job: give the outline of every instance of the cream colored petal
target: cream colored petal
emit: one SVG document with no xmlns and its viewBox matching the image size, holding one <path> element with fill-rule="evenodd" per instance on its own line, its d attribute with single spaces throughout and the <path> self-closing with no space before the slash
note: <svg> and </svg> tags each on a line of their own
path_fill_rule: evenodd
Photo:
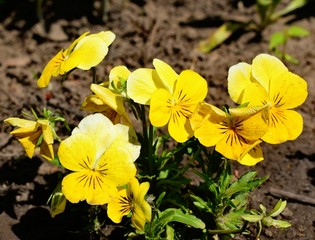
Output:
<svg viewBox="0 0 315 240">
<path fill-rule="evenodd" d="M 262 140 L 268 143 L 273 144 L 278 144 L 290 140 L 294 140 L 302 133 L 303 127 L 303 119 L 301 115 L 297 112 L 293 110 L 284 110 L 275 108 L 271 108 L 270 113 L 269 127 L 267 132 L 262 138 Z"/>
<path fill-rule="evenodd" d="M 268 54 L 259 54 L 253 59 L 252 64 L 252 74 L 253 76 L 259 83 L 261 85 L 265 88 L 267 92 L 269 91 L 270 83 L 271 80 L 274 74 L 277 73 L 287 72 L 288 70 L 284 64 L 277 58 Z"/>
<path fill-rule="evenodd" d="M 106 117 L 103 114 L 97 113 L 90 115 L 81 120 L 81 121 L 78 126 L 73 130 L 72 134 L 76 134 L 79 132 L 83 133 L 90 137 L 90 139 L 93 139 L 97 153 L 96 151 L 96 158 L 99 158 L 113 141 L 116 137 L 116 134 L 114 130 L 113 123 Z"/>
<path fill-rule="evenodd" d="M 114 126 L 116 133 L 116 138 L 113 142 L 110 147 L 122 147 L 130 153 L 131 157 L 131 159 L 133 162 L 139 157 L 140 153 L 141 146 L 137 139 L 136 133 L 135 133 L 134 129 L 125 125 L 121 124 L 116 124 Z"/>
<path fill-rule="evenodd" d="M 243 101 L 244 96 L 243 95 L 246 88 L 251 82 L 251 65 L 250 65 L 246 63 L 239 63 L 229 68 L 228 75 L 228 91 L 230 96 L 233 101 L 239 104 L 242 104 L 247 100 Z"/>
<path fill-rule="evenodd" d="M 155 90 L 159 88 L 164 88 L 164 86 L 161 80 L 157 74 L 156 70 L 152 69 L 144 68 L 140 68 L 131 73 L 128 79 L 127 84 L 127 95 L 134 101 L 141 104 L 146 104 L 146 105 L 150 104 L 150 101 L 151 97 Z"/>
<path fill-rule="evenodd" d="M 83 171 L 87 169 L 91 169 L 95 162 L 96 158 L 96 150 L 97 152 L 96 145 L 97 145 L 93 138 L 83 133 L 79 132 L 69 137 L 61 142 L 58 151 L 59 160 L 62 166 L 69 170 L 76 171 Z"/>
<path fill-rule="evenodd" d="M 153 64 L 155 68 L 165 87 L 171 94 L 173 93 L 175 81 L 177 80 L 178 76 L 178 74 L 173 70 L 171 66 L 170 66 L 166 63 L 158 59 L 154 59 L 153 62 Z"/>
</svg>

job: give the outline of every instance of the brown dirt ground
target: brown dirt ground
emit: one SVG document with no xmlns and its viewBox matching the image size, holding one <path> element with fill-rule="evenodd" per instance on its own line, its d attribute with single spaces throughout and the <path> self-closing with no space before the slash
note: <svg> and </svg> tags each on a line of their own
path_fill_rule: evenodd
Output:
<svg viewBox="0 0 315 240">
<path fill-rule="evenodd" d="M 256 169 L 260 175 L 270 175 L 269 180 L 251 196 L 251 207 L 257 207 L 260 202 L 269 208 L 280 198 L 270 188 L 275 188 L 297 194 L 299 199 L 288 198 L 288 207 L 282 218 L 289 220 L 293 226 L 285 230 L 271 228 L 264 231 L 261 239 L 285 239 L 308 240 L 315 239 L 315 206 L 300 201 L 301 195 L 315 199 L 315 59 L 315 30 L 314 1 L 309 2 L 308 7 L 273 24 L 264 31 L 260 37 L 251 32 L 240 34 L 208 55 L 197 51 L 198 42 L 205 38 L 224 21 L 238 17 L 257 18 L 254 7 L 243 5 L 241 1 L 215 0 L 211 1 L 169 0 L 129 0 L 109 1 L 107 18 L 105 23 L 100 22 L 99 1 L 47 1 L 43 8 L 44 18 L 49 29 L 48 34 L 44 33 L 36 15 L 35 1 L 23 1 L 13 0 L 0 7 L 0 79 L 1 83 L 0 96 L 0 222 L 0 239 L 66 239 L 62 233 L 80 223 L 64 217 L 61 222 L 50 219 L 46 204 L 49 195 L 53 188 L 57 169 L 39 158 L 27 159 L 21 145 L 8 134 L 12 128 L 2 123 L 4 119 L 11 116 L 21 117 L 21 111 L 29 111 L 31 106 L 37 109 L 47 108 L 63 111 L 72 127 L 86 114 L 78 110 L 83 99 L 89 92 L 90 75 L 81 71 L 75 71 L 62 87 L 57 80 L 53 80 L 48 88 L 39 90 L 36 86 L 36 79 L 49 59 L 61 49 L 67 47 L 77 36 L 86 31 L 95 32 L 110 29 L 117 35 L 109 54 L 97 70 L 98 76 L 104 80 L 113 66 L 124 64 L 132 70 L 141 67 L 152 67 L 152 58 L 159 58 L 171 64 L 178 72 L 184 69 L 193 69 L 207 79 L 209 84 L 209 92 L 208 101 L 219 106 L 229 103 L 226 85 L 227 71 L 229 67 L 241 61 L 250 62 L 259 53 L 268 52 L 268 40 L 273 32 L 284 28 L 289 24 L 299 25 L 311 31 L 311 36 L 301 39 L 292 39 L 287 46 L 287 51 L 299 59 L 300 65 L 287 64 L 290 70 L 302 76 L 308 83 L 309 95 L 304 105 L 297 110 L 304 116 L 304 131 L 297 140 L 279 145 L 263 145 L 265 160 L 253 168 L 247 168 L 234 164 L 234 171 L 241 173 L 248 169 Z"/>
</svg>

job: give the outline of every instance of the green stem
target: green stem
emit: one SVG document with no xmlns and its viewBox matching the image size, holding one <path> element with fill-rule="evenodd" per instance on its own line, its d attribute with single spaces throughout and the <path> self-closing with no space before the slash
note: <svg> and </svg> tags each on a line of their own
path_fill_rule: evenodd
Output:
<svg viewBox="0 0 315 240">
<path fill-rule="evenodd" d="M 246 222 L 245 222 L 241 229 L 227 230 L 217 230 L 219 229 L 214 230 L 208 229 L 208 233 L 211 234 L 232 234 L 241 233 L 245 231 L 247 227 L 248 223 Z"/>
</svg>

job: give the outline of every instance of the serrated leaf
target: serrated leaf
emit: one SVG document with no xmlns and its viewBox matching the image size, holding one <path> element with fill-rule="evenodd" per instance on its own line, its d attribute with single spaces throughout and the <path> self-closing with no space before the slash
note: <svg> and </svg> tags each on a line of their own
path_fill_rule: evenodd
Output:
<svg viewBox="0 0 315 240">
<path fill-rule="evenodd" d="M 222 25 L 217 29 L 214 32 L 209 38 L 205 40 L 200 42 L 199 49 L 203 52 L 207 53 L 211 51 L 220 45 L 229 38 L 230 38 L 232 34 L 245 25 L 242 23 L 237 23 L 227 22 Z"/>
<path fill-rule="evenodd" d="M 287 40 L 287 38 L 284 33 L 280 32 L 277 32 L 271 35 L 273 36 L 270 37 L 269 44 L 269 50 L 272 50 L 279 46 L 284 44 Z"/>
<path fill-rule="evenodd" d="M 287 34 L 291 37 L 305 37 L 311 34 L 310 33 L 307 29 L 306 29 L 299 26 L 292 26 L 287 30 Z"/>
<path fill-rule="evenodd" d="M 195 216 L 185 213 L 183 213 L 181 209 L 179 209 L 169 208 L 160 213 L 158 218 L 155 222 L 155 225 L 160 226 L 161 228 L 171 222 L 177 222 L 191 226 L 191 227 L 203 229 L 205 228 L 205 223 L 201 220 Z"/>
</svg>

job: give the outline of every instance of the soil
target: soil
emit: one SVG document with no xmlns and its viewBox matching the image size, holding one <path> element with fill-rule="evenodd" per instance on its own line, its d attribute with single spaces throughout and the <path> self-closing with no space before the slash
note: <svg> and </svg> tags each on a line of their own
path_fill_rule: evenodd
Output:
<svg viewBox="0 0 315 240">
<path fill-rule="evenodd" d="M 232 39 L 210 53 L 203 53 L 198 50 L 198 42 L 205 39 L 225 21 L 242 18 L 249 19 L 259 19 L 252 1 L 206 0 L 199 1 L 181 0 L 129 0 L 107 1 L 106 13 L 102 14 L 100 1 L 60 1 L 44 1 L 42 8 L 43 19 L 39 22 L 40 16 L 36 11 L 36 1 L 26 0 L 0 1 L 0 78 L 1 82 L 0 99 L 0 239 L 67 239 L 64 234 L 67 229 L 79 229 L 80 225 L 74 218 L 58 217 L 51 219 L 46 203 L 56 181 L 58 169 L 37 156 L 32 159 L 27 158 L 23 149 L 16 139 L 8 134 L 13 128 L 3 123 L 3 119 L 13 116 L 22 118 L 22 111 L 30 112 L 30 108 L 39 109 L 46 107 L 55 111 L 62 111 L 73 128 L 87 113 L 78 110 L 82 101 L 89 93 L 90 74 L 82 71 L 74 71 L 61 87 L 59 80 L 54 79 L 47 89 L 37 89 L 36 80 L 46 63 L 62 48 L 66 48 L 77 37 L 84 32 L 89 31 L 93 33 L 104 30 L 112 30 L 117 36 L 104 62 L 97 67 L 97 74 L 100 79 L 106 79 L 111 68 L 118 65 L 125 65 L 131 70 L 141 67 L 152 67 L 152 58 L 158 58 L 170 64 L 178 72 L 184 69 L 193 69 L 207 79 L 209 86 L 209 93 L 207 101 L 219 106 L 230 103 L 227 91 L 227 71 L 229 67 L 241 61 L 251 63 L 252 59 L 260 53 L 269 53 L 268 42 L 271 34 L 292 25 L 302 26 L 311 32 L 310 36 L 300 39 L 292 39 L 287 44 L 287 52 L 300 60 L 299 64 L 285 63 L 291 71 L 303 77 L 308 83 L 309 96 L 304 104 L 297 109 L 304 117 L 304 130 L 298 139 L 278 145 L 263 145 L 265 160 L 254 167 L 244 167 L 237 164 L 233 165 L 234 174 L 238 175 L 249 169 L 256 170 L 260 176 L 269 175 L 268 181 L 251 195 L 250 207 L 255 208 L 262 202 L 269 210 L 281 197 L 288 200 L 287 210 L 280 217 L 291 222 L 293 226 L 285 230 L 272 228 L 264 230 L 260 239 L 283 239 L 308 240 L 315 239 L 315 204 L 303 202 L 304 197 L 315 199 L 315 50 L 315 30 L 314 1 L 310 1 L 306 7 L 270 25 L 259 35 L 253 32 L 240 32 Z M 120 239 L 112 234 L 105 239 Z M 236 235 L 235 239 L 246 239 Z M 76 239 L 86 239 L 82 236 Z"/>
</svg>

